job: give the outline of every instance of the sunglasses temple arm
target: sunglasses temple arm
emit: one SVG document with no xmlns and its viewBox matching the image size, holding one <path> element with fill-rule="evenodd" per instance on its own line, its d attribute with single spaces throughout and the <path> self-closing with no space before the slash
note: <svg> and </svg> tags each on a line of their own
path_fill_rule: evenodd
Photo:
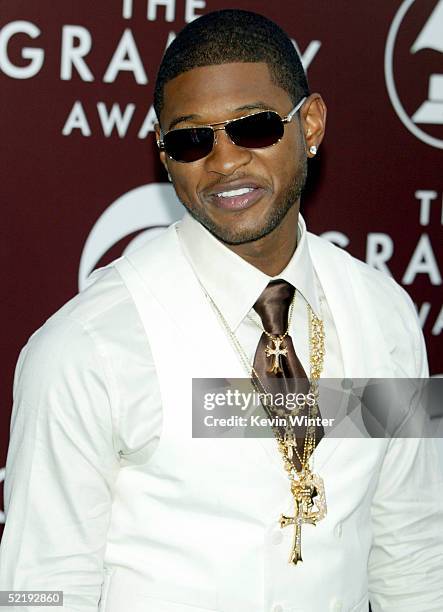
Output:
<svg viewBox="0 0 443 612">
<path fill-rule="evenodd" d="M 290 122 L 296 113 L 302 106 L 307 98 L 305 97 L 303 97 L 290 113 L 284 118 L 285 122 Z"/>
</svg>

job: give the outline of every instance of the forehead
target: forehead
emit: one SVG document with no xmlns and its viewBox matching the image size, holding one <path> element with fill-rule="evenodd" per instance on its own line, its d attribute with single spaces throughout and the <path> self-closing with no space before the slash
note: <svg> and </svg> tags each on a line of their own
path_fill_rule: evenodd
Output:
<svg viewBox="0 0 443 612">
<path fill-rule="evenodd" d="M 164 105 L 161 117 L 163 123 L 168 124 L 178 116 L 196 115 L 200 120 L 209 122 L 213 119 L 222 119 L 236 113 L 235 109 L 249 105 L 254 105 L 259 101 L 268 104 L 270 108 L 284 113 L 290 111 L 292 107 L 289 95 L 286 91 L 272 81 L 268 66 L 265 62 L 247 63 L 232 63 L 194 68 L 174 78 L 165 85 L 164 94 Z"/>
</svg>

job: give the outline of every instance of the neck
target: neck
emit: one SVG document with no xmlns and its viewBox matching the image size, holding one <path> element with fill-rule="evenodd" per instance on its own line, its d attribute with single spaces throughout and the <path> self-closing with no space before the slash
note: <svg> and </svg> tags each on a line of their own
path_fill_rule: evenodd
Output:
<svg viewBox="0 0 443 612">
<path fill-rule="evenodd" d="M 298 222 L 299 206 L 293 206 L 288 212 L 283 220 L 278 227 L 264 237 L 252 242 L 238 245 L 225 245 L 230 249 L 249 263 L 257 268 L 269 276 L 276 276 L 282 272 L 289 262 L 297 246 L 297 226 Z"/>
</svg>

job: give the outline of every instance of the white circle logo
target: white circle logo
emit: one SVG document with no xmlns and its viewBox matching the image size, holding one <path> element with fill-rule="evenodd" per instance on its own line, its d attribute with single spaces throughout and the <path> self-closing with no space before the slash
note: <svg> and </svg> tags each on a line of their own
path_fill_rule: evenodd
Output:
<svg viewBox="0 0 443 612">
<path fill-rule="evenodd" d="M 443 42 L 443 0 L 438 0 L 436 4 L 430 7 L 428 2 L 417 3 L 413 0 L 405 0 L 400 7 L 392 23 L 388 36 L 385 51 L 385 78 L 390 99 L 397 114 L 407 129 L 424 143 L 443 150 L 443 68 L 442 64 Z M 415 25 L 418 21 L 419 25 L 418 30 Z"/>
<path fill-rule="evenodd" d="M 153 183 L 138 187 L 121 196 L 106 209 L 95 223 L 85 243 L 80 262 L 78 283 L 81 291 L 86 285 L 86 279 L 96 266 L 99 261 L 117 242 L 133 233 L 144 229 L 145 231 L 137 235 L 125 248 L 124 253 L 129 253 L 156 235 L 165 228 L 182 217 L 184 209 L 177 199 L 172 185 L 161 183 Z"/>
</svg>

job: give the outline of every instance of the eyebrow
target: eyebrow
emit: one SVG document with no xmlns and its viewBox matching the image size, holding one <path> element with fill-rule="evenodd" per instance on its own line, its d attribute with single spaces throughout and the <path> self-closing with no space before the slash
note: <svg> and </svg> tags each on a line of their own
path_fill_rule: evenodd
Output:
<svg viewBox="0 0 443 612">
<path fill-rule="evenodd" d="M 237 112 L 247 110 L 254 110 L 258 109 L 263 110 L 275 110 L 272 106 L 262 101 L 259 101 L 247 104 L 246 104 L 236 108 L 231 112 Z M 177 124 L 188 121 L 199 119 L 200 115 L 196 114 L 190 114 L 188 115 L 182 115 L 174 118 L 169 125 L 168 131 L 172 130 Z"/>
</svg>

